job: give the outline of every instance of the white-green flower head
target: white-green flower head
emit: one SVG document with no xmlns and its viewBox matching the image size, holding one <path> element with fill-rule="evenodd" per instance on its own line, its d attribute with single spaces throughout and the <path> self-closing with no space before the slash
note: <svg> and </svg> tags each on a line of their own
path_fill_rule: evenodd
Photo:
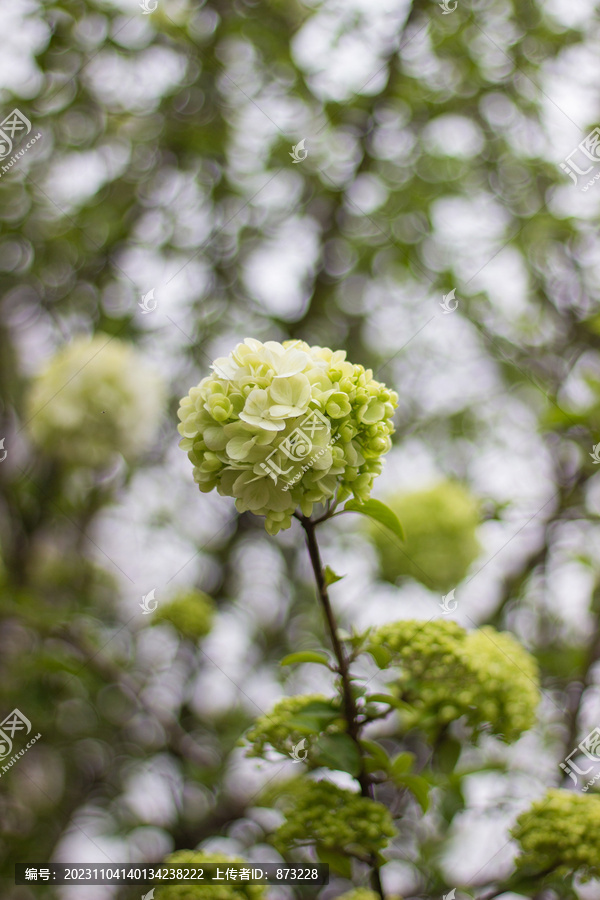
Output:
<svg viewBox="0 0 600 900">
<path fill-rule="evenodd" d="M 27 400 L 28 429 L 33 440 L 48 455 L 74 465 L 98 467 L 108 464 L 119 452 L 128 462 L 149 450 L 158 426 L 166 398 L 163 383 L 144 361 L 136 349 L 128 344 L 105 334 L 76 339 L 58 351 L 32 385 Z"/>
<path fill-rule="evenodd" d="M 576 874 L 583 880 L 600 877 L 600 797 L 596 795 L 587 795 L 560 789 L 552 789 L 528 810 L 520 815 L 511 835 L 520 844 L 521 852 L 516 861 L 518 870 L 525 874 L 533 875 L 552 872 L 561 878 Z"/>
<path fill-rule="evenodd" d="M 382 467 L 381 457 L 391 448 L 392 418 L 399 397 L 373 378 L 373 372 L 347 362 L 345 351 L 334 351 L 297 341 L 262 343 L 249 337 L 226 357 L 217 359 L 212 366 L 213 374 L 205 378 L 182 399 L 179 410 L 181 445 L 194 465 L 194 478 L 203 493 L 216 488 L 222 495 L 235 497 L 237 510 L 267 517 L 265 527 L 271 535 L 291 525 L 292 513 L 299 507 L 304 515 L 311 515 L 314 504 L 323 503 L 337 494 L 340 501 L 352 496 L 365 502 Z"/>
<path fill-rule="evenodd" d="M 175 884 L 160 884 L 155 888 L 154 900 L 265 900 L 265 886 L 249 884 L 245 881 L 237 879 L 236 881 L 187 885 Z M 181 850 L 173 853 L 164 860 L 159 868 L 175 869 L 176 875 L 178 869 L 200 869 L 207 864 L 213 863 L 222 865 L 222 875 L 227 867 L 240 867 L 251 868 L 251 864 L 242 859 L 195 850 Z"/>
</svg>

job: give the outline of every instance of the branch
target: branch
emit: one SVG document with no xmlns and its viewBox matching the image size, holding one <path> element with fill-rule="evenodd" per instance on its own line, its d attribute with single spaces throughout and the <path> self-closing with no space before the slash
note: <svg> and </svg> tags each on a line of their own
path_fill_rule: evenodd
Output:
<svg viewBox="0 0 600 900">
<path fill-rule="evenodd" d="M 356 703 L 352 690 L 349 659 L 337 633 L 337 627 L 329 599 L 323 566 L 316 537 L 316 522 L 305 516 L 296 515 L 305 531 L 308 550 L 316 582 L 318 595 L 324 614 L 341 681 L 345 715 L 348 725 L 348 734 L 356 744 L 361 761 L 361 769 L 357 778 L 361 789 L 361 796 L 374 800 L 374 790 L 372 782 L 364 767 L 362 748 L 359 741 L 360 727 Z M 373 855 L 369 861 L 372 868 L 372 889 L 384 900 L 384 894 L 377 860 Z M 323 517 L 316 521 L 324 521 Z"/>
</svg>

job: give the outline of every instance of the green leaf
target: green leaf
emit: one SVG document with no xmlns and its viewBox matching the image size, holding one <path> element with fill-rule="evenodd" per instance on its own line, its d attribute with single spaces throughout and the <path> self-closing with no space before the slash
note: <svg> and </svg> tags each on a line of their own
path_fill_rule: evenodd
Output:
<svg viewBox="0 0 600 900">
<path fill-rule="evenodd" d="M 287 720 L 287 723 L 291 729 L 302 734 L 312 735 L 320 733 L 322 729 L 322 723 L 317 719 L 312 717 L 297 715 Z"/>
<path fill-rule="evenodd" d="M 300 651 L 288 655 L 283 658 L 280 663 L 281 666 L 291 665 L 301 663 L 314 663 L 329 666 L 329 657 L 324 653 L 316 651 Z"/>
<path fill-rule="evenodd" d="M 415 755 L 409 752 L 401 752 L 392 762 L 391 767 L 391 771 L 394 776 L 401 776 L 409 772 L 412 768 L 415 759 Z"/>
<path fill-rule="evenodd" d="M 368 516 L 386 527 L 394 533 L 400 540 L 404 541 L 405 537 L 402 526 L 395 513 L 386 505 L 380 501 L 374 499 L 370 499 L 363 503 L 353 499 L 347 502 L 344 507 L 344 511 L 354 511 Z"/>
<path fill-rule="evenodd" d="M 380 645 L 371 645 L 367 646 L 367 652 L 369 652 L 380 669 L 386 668 L 389 664 L 392 658 L 392 655 L 388 649 Z"/>
<path fill-rule="evenodd" d="M 308 703 L 293 716 L 287 720 L 287 724 L 294 729 L 303 733 L 310 734 L 318 733 L 322 731 L 330 724 L 341 716 L 340 711 L 331 702 L 315 700 Z"/>
<path fill-rule="evenodd" d="M 341 715 L 339 708 L 333 700 L 329 701 L 325 700 L 311 700 L 302 707 L 300 714 L 305 715 L 307 714 L 325 720 L 339 718 Z"/>
<path fill-rule="evenodd" d="M 426 812 L 429 806 L 429 795 L 430 785 L 424 778 L 418 775 L 407 774 L 393 775 L 393 780 L 398 786 L 408 788 L 413 794 L 424 812 Z"/>
<path fill-rule="evenodd" d="M 390 760 L 384 748 L 379 744 L 377 742 L 366 739 L 361 739 L 360 743 L 364 750 L 368 752 L 375 762 L 378 769 L 388 772 L 390 765 Z"/>
<path fill-rule="evenodd" d="M 350 634 L 347 639 L 351 646 L 356 650 L 360 649 L 368 638 L 372 630 L 372 626 L 370 626 L 363 632 L 356 632 L 353 626 Z"/>
<path fill-rule="evenodd" d="M 367 700 L 370 702 L 374 702 L 383 703 L 393 707 L 397 706 L 398 700 L 393 695 L 382 693 L 377 693 L 368 695 Z"/>
<path fill-rule="evenodd" d="M 317 847 L 317 855 L 321 863 L 328 864 L 333 871 L 345 878 L 351 879 L 352 875 L 352 870 L 351 859 L 343 854 Z"/>
<path fill-rule="evenodd" d="M 434 755 L 434 761 L 442 772 L 449 774 L 453 772 L 460 756 L 462 748 L 460 742 L 455 739 L 447 736 L 438 746 Z"/>
<path fill-rule="evenodd" d="M 357 777 L 361 769 L 361 758 L 357 745 L 349 735 L 342 733 L 338 734 L 325 734 L 320 737 L 314 746 L 312 757 L 315 763 L 333 769 L 347 772 L 354 777 Z"/>
<path fill-rule="evenodd" d="M 344 578 L 346 576 L 341 576 L 336 574 L 329 566 L 326 566 L 324 572 L 325 581 L 325 585 L 328 586 L 337 582 Z"/>
</svg>

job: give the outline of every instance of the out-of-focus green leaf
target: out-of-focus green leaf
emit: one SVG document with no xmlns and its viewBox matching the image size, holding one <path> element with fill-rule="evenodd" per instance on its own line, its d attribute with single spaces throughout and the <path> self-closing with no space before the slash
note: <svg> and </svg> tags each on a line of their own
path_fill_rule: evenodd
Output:
<svg viewBox="0 0 600 900">
<path fill-rule="evenodd" d="M 314 762 L 332 769 L 347 772 L 355 778 L 361 771 L 361 757 L 355 741 L 348 734 L 323 734 L 319 738 L 314 746 L 312 757 Z"/>
<path fill-rule="evenodd" d="M 325 653 L 317 651 L 299 651 L 285 656 L 280 662 L 280 666 L 285 666 L 304 663 L 313 663 L 328 666 L 329 664 L 329 658 Z"/>
</svg>

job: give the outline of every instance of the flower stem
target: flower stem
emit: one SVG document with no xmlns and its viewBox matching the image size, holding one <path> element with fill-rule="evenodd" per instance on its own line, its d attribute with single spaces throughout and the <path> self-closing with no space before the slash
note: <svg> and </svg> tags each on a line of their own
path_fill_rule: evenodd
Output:
<svg viewBox="0 0 600 900">
<path fill-rule="evenodd" d="M 324 570 L 316 537 L 316 522 L 308 517 L 297 515 L 306 535 L 307 546 L 317 586 L 317 593 L 324 612 L 326 623 L 337 664 L 337 671 L 340 675 L 345 715 L 348 727 L 348 734 L 355 741 L 361 760 L 361 767 L 357 779 L 360 785 L 362 796 L 374 800 L 374 787 L 364 767 L 362 750 L 359 739 L 360 729 L 357 706 L 352 690 L 349 659 L 337 632 L 337 628 L 328 593 Z M 383 900 L 384 896 L 377 859 L 372 855 L 370 862 L 372 868 L 371 879 L 372 890 Z"/>
</svg>

